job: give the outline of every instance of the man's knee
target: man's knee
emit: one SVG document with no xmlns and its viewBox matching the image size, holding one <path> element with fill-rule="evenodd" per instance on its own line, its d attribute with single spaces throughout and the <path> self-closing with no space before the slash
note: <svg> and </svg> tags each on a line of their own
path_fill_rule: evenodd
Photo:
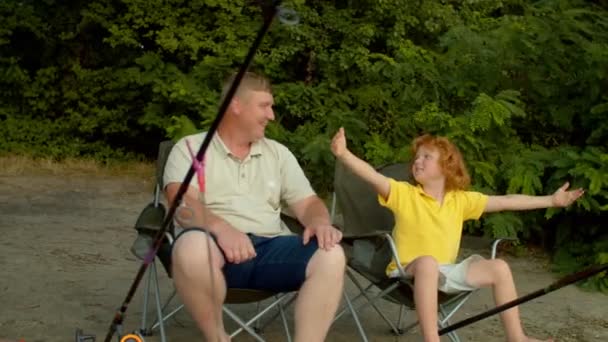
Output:
<svg viewBox="0 0 608 342">
<path fill-rule="evenodd" d="M 223 259 L 216 244 L 208 235 L 198 231 L 188 232 L 178 238 L 174 243 L 172 251 L 172 267 L 174 271 L 178 271 L 182 273 L 187 273 L 193 271 L 199 271 L 209 269 L 210 266 L 220 270 L 223 265 Z M 211 247 L 211 253 L 208 252 Z"/>
<path fill-rule="evenodd" d="M 344 251 L 341 245 L 337 244 L 332 248 L 330 250 L 318 249 L 312 257 L 307 270 L 308 275 L 318 271 L 323 270 L 327 271 L 338 276 L 343 277 L 344 272 L 346 265 L 346 259 Z"/>
</svg>

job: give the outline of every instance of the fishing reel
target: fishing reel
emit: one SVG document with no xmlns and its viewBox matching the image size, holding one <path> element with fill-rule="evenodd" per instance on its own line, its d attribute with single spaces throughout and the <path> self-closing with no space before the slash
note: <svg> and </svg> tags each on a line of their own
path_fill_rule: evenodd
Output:
<svg viewBox="0 0 608 342">
<path fill-rule="evenodd" d="M 144 337 L 139 333 L 130 333 L 122 336 L 118 335 L 118 342 L 145 342 Z M 96 338 L 95 335 L 83 333 L 82 329 L 77 329 L 75 335 L 75 342 L 96 342 Z"/>
</svg>

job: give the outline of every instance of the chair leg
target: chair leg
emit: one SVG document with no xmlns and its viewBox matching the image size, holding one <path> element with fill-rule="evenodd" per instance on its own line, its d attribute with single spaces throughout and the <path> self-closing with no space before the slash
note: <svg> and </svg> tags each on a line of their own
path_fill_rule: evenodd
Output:
<svg viewBox="0 0 608 342">
<path fill-rule="evenodd" d="M 165 321 L 166 321 L 173 316 L 179 312 L 184 306 L 182 303 L 173 310 L 169 313 L 165 315 L 162 319 L 163 325 Z M 157 320 L 154 324 L 150 329 L 152 331 L 157 328 L 161 326 L 161 321 Z M 164 312 L 166 307 L 168 306 L 169 302 L 167 302 L 161 311 Z"/>
<path fill-rule="evenodd" d="M 244 322 L 244 321 L 225 306 L 223 306 L 223 311 L 228 315 L 236 322 L 242 327 L 230 335 L 231 340 L 233 338 L 239 333 L 243 330 L 247 331 L 250 335 L 258 341 L 261 342 L 265 342 L 265 340 L 250 327 L 247 322 Z"/>
<path fill-rule="evenodd" d="M 376 300 L 383 297 L 390 292 L 395 289 L 397 285 L 391 286 L 385 289 L 374 297 L 370 298 L 367 293 L 363 288 L 363 287 L 360 283 L 355 277 L 348 268 L 346 272 L 347 275 L 359 290 L 363 296 L 368 301 L 360 305 L 354 309 L 357 310 L 361 309 L 370 304 L 376 311 L 385 321 L 389 325 L 391 329 L 396 335 L 400 335 L 399 331 L 392 321 L 386 317 L 386 316 L 380 309 L 376 304 Z M 342 315 L 348 310 L 345 308 L 337 315 L 334 321 L 338 319 Z"/>
<path fill-rule="evenodd" d="M 443 328 L 449 325 L 449 319 L 452 314 L 457 310 L 457 308 L 453 308 L 451 312 L 448 314 L 442 305 L 441 307 L 440 305 L 439 314 L 439 328 Z M 447 335 L 451 342 L 460 342 L 459 336 L 457 335 L 456 331 L 452 331 L 447 334 Z M 460 307 L 460 305 L 457 306 Z"/>
<path fill-rule="evenodd" d="M 349 269 L 347 269 L 346 272 L 347 275 L 359 290 L 359 294 L 355 296 L 352 300 L 353 303 L 357 301 L 358 299 L 362 297 L 366 298 L 369 303 L 369 299 L 367 296 L 367 291 L 372 287 L 371 285 L 363 289 L 362 285 L 354 277 L 351 273 Z M 344 308 L 335 316 L 334 321 L 337 321 L 341 316 L 347 312 L 348 308 Z M 361 305 L 356 308 L 360 309 L 366 305 L 361 306 Z"/>
<path fill-rule="evenodd" d="M 156 328 L 159 328 L 161 337 L 161 342 L 167 342 L 164 324 L 165 321 L 174 315 L 183 308 L 183 304 L 180 305 L 170 313 L 163 317 L 163 314 L 173 299 L 176 295 L 176 290 L 174 290 L 171 296 L 166 300 L 165 304 L 161 306 L 160 289 L 157 272 L 156 261 L 150 264 L 148 271 L 148 276 L 146 279 L 141 327 L 139 332 L 143 336 L 151 336 Z M 148 326 L 147 320 L 148 318 L 148 307 L 151 287 L 154 291 L 154 298 L 156 306 L 156 319 L 149 328 Z"/>
<path fill-rule="evenodd" d="M 469 299 L 473 292 L 468 292 L 456 297 L 449 301 L 439 306 L 440 319 L 438 323 L 440 328 L 444 328 L 450 324 L 449 320 L 467 301 Z M 447 334 L 449 338 L 452 342 L 460 342 L 459 336 L 457 334 L 455 330 Z"/>
<path fill-rule="evenodd" d="M 264 322 L 260 329 L 260 333 L 262 331 L 272 322 L 280 315 L 280 311 L 277 311 Z M 283 305 L 283 308 L 289 307 L 296 299 L 297 295 L 293 294 L 288 300 L 287 299 Z"/>
<path fill-rule="evenodd" d="M 469 293 L 464 294 L 453 299 L 441 305 L 440 306 L 440 310 L 443 310 L 445 315 L 445 319 L 443 320 L 449 320 L 466 302 L 470 297 L 472 293 L 473 292 L 469 292 Z"/>
<path fill-rule="evenodd" d="M 151 270 L 153 274 L 153 277 L 155 289 L 155 296 L 157 312 L 157 318 L 158 316 L 161 338 L 161 342 L 166 342 L 166 337 L 165 333 L 164 326 L 160 296 L 160 288 L 158 283 L 158 279 L 156 269 L 155 262 L 151 262 Z"/>
<path fill-rule="evenodd" d="M 162 317 L 162 320 L 158 318 L 156 320 L 150 328 L 149 330 L 152 331 L 157 328 L 161 326 L 161 323 L 163 323 L 173 316 L 179 312 L 184 306 L 184 304 L 180 304 L 174 309 L 170 312 Z M 167 309 L 177 294 L 177 290 L 175 288 L 172 293 L 165 302 L 161 309 L 161 313 L 165 313 Z M 156 282 L 157 289 L 158 288 L 158 282 Z"/>
<path fill-rule="evenodd" d="M 292 341 L 289 326 L 283 306 L 282 302 L 279 302 L 278 306 L 285 332 L 287 341 L 290 342 Z M 255 321 L 258 322 L 259 322 L 259 320 Z"/>
<path fill-rule="evenodd" d="M 345 299 L 345 300 L 353 318 L 354 319 L 360 334 L 361 338 L 362 341 L 367 342 L 368 342 L 368 340 L 365 332 L 361 324 L 357 314 L 346 292 L 346 290 L 345 289 L 343 294 Z"/>
<path fill-rule="evenodd" d="M 459 336 L 458 336 L 456 332 L 452 331 L 447 334 L 451 342 L 460 342 Z"/>
<path fill-rule="evenodd" d="M 397 329 L 399 330 L 400 334 L 403 334 L 404 332 L 403 328 L 402 330 L 402 325 L 404 322 L 403 318 L 405 309 L 405 305 L 400 305 L 399 312 L 399 314 L 397 324 Z"/>
<path fill-rule="evenodd" d="M 443 328 L 449 325 L 449 320 L 464 304 L 470 297 L 471 293 L 467 293 L 453 299 L 445 304 L 439 305 L 439 316 L 438 327 Z M 397 324 L 399 333 L 400 336 L 420 323 L 417 320 L 406 327 L 402 328 L 402 316 L 405 308 L 404 304 L 400 306 L 399 316 Z M 455 331 L 448 333 L 449 339 L 453 342 L 460 342 L 459 337 Z M 352 279 L 356 286 L 361 290 L 362 288 L 358 282 L 354 279 Z M 379 297 L 384 295 L 384 293 L 380 293 L 370 301 L 374 301 Z M 393 328 L 393 332 L 396 332 L 390 321 L 385 318 L 385 320 Z M 364 295 L 369 302 L 370 300 L 368 296 Z M 363 307 L 369 303 L 366 303 L 360 307 Z"/>
<path fill-rule="evenodd" d="M 256 320 L 254 323 L 254 327 L 253 327 L 256 332 L 259 333 L 261 332 L 260 325 L 260 320 Z M 256 315 L 259 314 L 260 311 L 261 301 L 260 301 L 256 303 Z"/>
<path fill-rule="evenodd" d="M 353 298 L 351 300 L 352 303 L 356 302 L 359 298 L 364 297 L 364 294 L 369 292 L 374 286 L 374 285 L 375 284 L 371 283 L 364 289 L 362 291 L 360 286 L 359 289 L 359 294 L 358 294 Z"/>
<path fill-rule="evenodd" d="M 152 276 L 152 273 L 150 269 L 147 270 L 147 275 L 145 284 L 144 289 L 143 308 L 142 313 L 142 319 L 141 323 L 140 332 L 141 334 L 146 335 L 148 334 L 147 327 L 148 305 L 149 300 L 150 280 Z"/>
<path fill-rule="evenodd" d="M 233 338 L 237 335 L 244 330 L 251 334 L 255 338 L 259 340 L 263 341 L 260 335 L 254 331 L 251 327 L 252 323 L 258 320 L 270 310 L 276 306 L 282 304 L 283 298 L 288 294 L 281 294 L 276 297 L 281 299 L 276 300 L 261 311 L 256 315 L 249 320 L 250 321 L 245 322 L 239 317 L 234 313 L 225 305 L 222 307 L 223 311 L 233 319 L 240 327 L 231 334 L 230 337 Z"/>
<path fill-rule="evenodd" d="M 364 289 L 360 283 L 348 269 L 347 271 L 347 275 L 359 290 L 359 294 L 353 299 L 353 302 L 362 297 L 363 297 L 368 301 L 356 307 L 356 309 L 361 309 L 368 305 L 374 305 L 374 304 L 367 294 L 367 292 L 371 287 L 369 286 Z M 348 309 L 349 308 L 345 308 L 336 315 L 334 321 L 340 318 L 344 314 L 345 314 Z M 374 300 L 384 294 L 384 292 L 382 292 L 374 298 Z M 386 317 L 380 312 L 379 313 L 386 321 Z M 388 323 L 392 326 L 392 321 Z"/>
<path fill-rule="evenodd" d="M 404 334 L 409 331 L 413 328 L 419 324 L 418 319 L 415 320 L 415 321 L 402 329 L 401 328 L 402 334 Z"/>
</svg>

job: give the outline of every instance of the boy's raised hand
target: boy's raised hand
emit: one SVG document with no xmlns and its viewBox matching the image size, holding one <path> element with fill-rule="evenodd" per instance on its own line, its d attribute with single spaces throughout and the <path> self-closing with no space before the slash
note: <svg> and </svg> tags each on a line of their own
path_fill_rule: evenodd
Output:
<svg viewBox="0 0 608 342">
<path fill-rule="evenodd" d="M 584 190 L 581 188 L 574 190 L 567 191 L 569 186 L 569 182 L 567 182 L 559 188 L 552 196 L 552 202 L 555 207 L 566 207 L 570 205 L 584 194 Z"/>
<path fill-rule="evenodd" d="M 342 126 L 334 136 L 331 143 L 331 149 L 333 154 L 338 158 L 340 158 L 347 150 L 347 146 L 344 128 Z"/>
</svg>

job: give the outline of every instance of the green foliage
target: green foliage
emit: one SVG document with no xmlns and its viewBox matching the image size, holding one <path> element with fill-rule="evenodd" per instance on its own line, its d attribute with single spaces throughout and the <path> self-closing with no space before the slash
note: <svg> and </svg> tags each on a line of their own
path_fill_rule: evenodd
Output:
<svg viewBox="0 0 608 342">
<path fill-rule="evenodd" d="M 572 226 L 577 227 L 582 227 L 581 222 L 576 219 L 572 219 L 561 223 L 557 228 L 557 245 L 561 247 L 557 249 L 554 255 L 554 270 L 562 274 L 569 274 L 580 270 L 582 265 L 599 264 L 604 264 L 608 263 L 608 233 L 605 227 L 602 227 L 599 220 L 594 222 L 587 220 L 584 225 L 584 229 L 572 229 Z M 583 287 L 608 293 L 608 277 L 604 272 L 582 282 Z M 606 219 L 607 215 L 605 213 L 600 215 L 600 219 Z"/>
<path fill-rule="evenodd" d="M 296 155 L 315 187 L 322 195 L 330 192 L 334 162 L 327 144 L 340 125 L 346 128 L 350 149 L 375 165 L 410 159 L 409 145 L 413 137 L 425 132 L 443 135 L 453 140 L 463 152 L 476 190 L 492 194 L 514 193 L 550 194 L 566 181 L 586 189 L 586 195 L 571 208 L 517 213 L 492 214 L 466 226 L 471 234 L 516 237 L 554 249 L 556 270 L 564 272 L 607 259 L 607 231 L 600 225 L 608 209 L 608 119 L 608 7 L 580 0 L 514 1 L 394 1 L 362 0 L 341 2 L 294 0 L 284 4 L 297 10 L 301 23 L 291 27 L 275 22 L 256 55 L 252 68 L 268 76 L 274 83 L 276 121 L 268 127 L 267 135 L 286 144 Z M 92 156 L 103 159 L 155 156 L 158 142 L 208 128 L 217 113 L 220 87 L 225 76 L 240 65 L 261 23 L 260 8 L 234 0 L 197 0 L 185 2 L 132 0 L 72 2 L 8 0 L 0 3 L 0 150 L 55 157 Z M 602 274 L 588 284 L 601 290 L 608 284 L 608 277 Z"/>
</svg>

